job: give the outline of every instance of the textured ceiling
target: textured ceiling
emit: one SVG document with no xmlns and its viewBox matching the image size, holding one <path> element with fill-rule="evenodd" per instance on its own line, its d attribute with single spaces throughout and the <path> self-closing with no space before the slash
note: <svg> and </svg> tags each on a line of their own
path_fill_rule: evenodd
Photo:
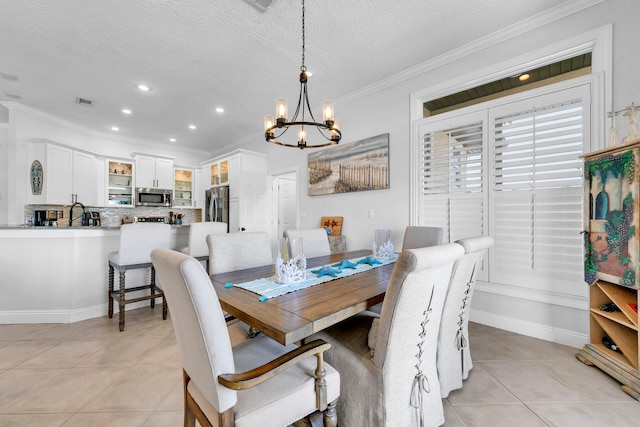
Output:
<svg viewBox="0 0 640 427">
<path fill-rule="evenodd" d="M 261 138 L 263 115 L 274 113 L 276 96 L 286 96 L 293 105 L 298 93 L 298 76 L 301 58 L 301 3 L 296 0 L 277 0 L 265 14 L 249 3 L 254 0 L 94 0 L 3 0 L 0 15 L 0 101 L 18 102 L 80 125 L 96 132 L 111 133 L 110 126 L 117 125 L 121 136 L 169 144 L 169 137 L 177 138 L 176 145 L 212 152 L 251 135 Z M 306 0 L 306 66 L 314 73 L 308 82 L 312 107 L 317 108 L 324 99 L 335 99 L 558 5 L 558 0 L 395 0 Z M 153 87 L 153 92 L 143 94 L 134 87 L 143 81 Z M 76 104 L 76 96 L 94 101 L 92 108 Z M 122 108 L 130 108 L 134 113 L 127 116 L 121 113 Z M 226 110 L 221 115 L 214 111 L 218 105 Z M 199 128 L 194 131 L 186 129 L 191 122 Z"/>
</svg>

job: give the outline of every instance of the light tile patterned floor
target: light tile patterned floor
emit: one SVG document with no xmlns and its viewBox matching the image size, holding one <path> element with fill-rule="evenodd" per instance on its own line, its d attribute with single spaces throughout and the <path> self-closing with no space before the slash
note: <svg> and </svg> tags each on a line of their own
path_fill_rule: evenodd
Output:
<svg viewBox="0 0 640 427">
<path fill-rule="evenodd" d="M 0 325 L 0 427 L 52 426 L 94 426 L 153 427 L 182 425 L 182 400 L 180 356 L 170 321 L 162 321 L 159 310 L 140 309 L 128 312 L 125 332 L 118 332 L 117 319 L 99 318 L 71 324 Z M 575 349 L 472 323 L 470 337 L 474 367 L 462 390 L 453 391 L 444 403 L 447 427 L 555 426 L 560 427 L 623 427 L 640 426 L 640 404 L 622 391 L 618 383 L 596 368 L 586 366 L 575 359 Z M 232 340 L 237 343 L 245 338 L 239 324 L 231 328 Z M 302 421 L 295 426 L 309 425 Z"/>
</svg>

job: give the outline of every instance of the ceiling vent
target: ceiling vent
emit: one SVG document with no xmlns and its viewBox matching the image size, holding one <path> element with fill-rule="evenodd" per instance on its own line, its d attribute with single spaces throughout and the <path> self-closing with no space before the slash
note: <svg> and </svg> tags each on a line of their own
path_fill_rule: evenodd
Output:
<svg viewBox="0 0 640 427">
<path fill-rule="evenodd" d="M 77 97 L 76 100 L 77 103 L 81 105 L 90 106 L 94 105 L 93 104 L 93 101 L 91 100 L 79 97 Z"/>
<path fill-rule="evenodd" d="M 276 0 L 243 0 L 246 2 L 250 4 L 263 13 L 268 11 L 271 6 Z"/>
</svg>

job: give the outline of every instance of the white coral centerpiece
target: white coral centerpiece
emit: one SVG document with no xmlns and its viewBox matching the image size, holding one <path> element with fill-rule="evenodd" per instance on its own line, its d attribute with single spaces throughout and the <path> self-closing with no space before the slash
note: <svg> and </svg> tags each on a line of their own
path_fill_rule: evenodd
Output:
<svg viewBox="0 0 640 427">
<path fill-rule="evenodd" d="M 276 279 L 278 283 L 288 284 L 293 283 L 298 283 L 304 281 L 306 277 L 306 259 L 303 255 L 290 259 L 286 263 L 279 254 L 276 259 Z"/>
<path fill-rule="evenodd" d="M 390 240 L 386 241 L 388 242 L 378 245 L 374 241 L 373 246 L 373 253 L 374 257 L 379 258 L 390 258 L 394 256 L 394 247 Z"/>
</svg>

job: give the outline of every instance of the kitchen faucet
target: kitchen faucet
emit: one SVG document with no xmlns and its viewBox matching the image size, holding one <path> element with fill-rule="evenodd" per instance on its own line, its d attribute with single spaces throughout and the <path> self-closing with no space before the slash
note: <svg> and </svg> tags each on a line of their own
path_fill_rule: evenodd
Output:
<svg viewBox="0 0 640 427">
<path fill-rule="evenodd" d="M 73 221 L 78 218 L 73 218 L 73 210 L 76 205 L 79 205 L 82 209 L 83 213 L 82 214 L 82 218 L 81 225 L 86 225 L 84 224 L 85 218 L 85 207 L 82 203 L 78 202 L 76 202 L 71 205 L 69 215 L 69 226 L 72 226 Z"/>
</svg>

